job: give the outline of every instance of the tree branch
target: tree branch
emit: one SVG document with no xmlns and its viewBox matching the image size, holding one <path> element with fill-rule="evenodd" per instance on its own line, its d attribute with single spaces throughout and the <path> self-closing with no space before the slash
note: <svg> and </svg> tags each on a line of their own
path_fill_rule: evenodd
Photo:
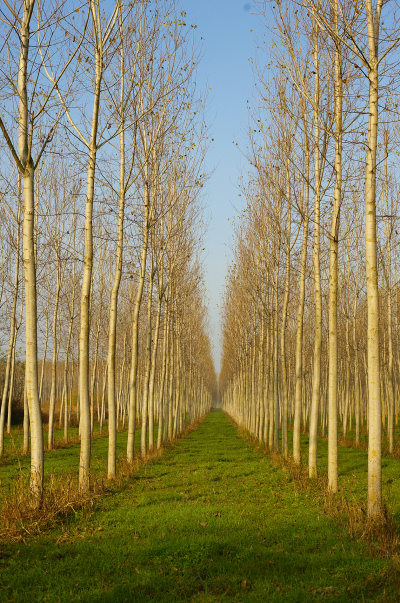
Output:
<svg viewBox="0 0 400 603">
<path fill-rule="evenodd" d="M 3 121 L 0 116 L 0 129 L 2 130 L 4 137 L 17 165 L 17 166 L 21 173 L 25 172 L 25 168 L 22 164 L 16 151 L 9 135 Z"/>
</svg>

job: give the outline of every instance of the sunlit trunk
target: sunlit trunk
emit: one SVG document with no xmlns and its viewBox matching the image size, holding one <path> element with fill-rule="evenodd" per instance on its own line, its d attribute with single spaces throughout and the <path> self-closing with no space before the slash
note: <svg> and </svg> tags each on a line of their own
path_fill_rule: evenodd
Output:
<svg viewBox="0 0 400 603">
<path fill-rule="evenodd" d="M 334 197 L 331 222 L 329 260 L 329 302 L 328 317 L 329 345 L 328 349 L 329 359 L 328 414 L 328 487 L 331 492 L 336 493 L 338 488 L 338 359 L 338 334 L 337 330 L 338 280 L 339 227 L 340 217 L 342 170 L 342 64 L 339 42 L 335 47 L 334 75 L 335 81 L 335 160 L 334 168 L 335 176 Z M 338 9 L 337 2 L 335 2 L 334 18 L 335 22 L 335 31 L 338 31 Z"/>
<path fill-rule="evenodd" d="M 124 104 L 124 76 L 125 66 L 123 46 L 123 33 L 122 29 L 124 9 L 121 9 L 120 18 L 121 51 L 120 62 L 121 85 L 120 100 L 120 167 L 119 190 L 118 227 L 115 272 L 113 285 L 110 298 L 110 310 L 107 366 L 108 366 L 108 424 L 109 434 L 108 457 L 108 479 L 114 479 L 116 475 L 116 453 L 117 431 L 116 403 L 115 386 L 115 364 L 117 313 L 119 291 L 122 272 L 123 248 L 124 223 L 125 201 L 125 127 Z"/>
<path fill-rule="evenodd" d="M 58 309 L 61 287 L 60 264 L 59 250 L 58 249 L 57 258 L 57 281 L 54 305 L 53 316 L 52 341 L 53 341 L 52 361 L 51 368 L 51 388 L 49 410 L 48 441 L 48 449 L 53 450 L 53 436 L 54 420 L 56 397 L 56 377 L 58 354 L 57 327 Z"/>
<path fill-rule="evenodd" d="M 151 352 L 152 330 L 152 302 L 153 292 L 154 276 L 153 257 L 152 259 L 150 269 L 150 273 L 148 289 L 147 323 L 146 328 L 146 342 L 145 365 L 145 370 L 143 390 L 142 401 L 142 411 L 141 440 L 141 453 L 143 457 L 146 455 L 147 449 L 147 427 L 149 399 L 149 387 L 151 368 L 151 363 L 152 357 Z"/>
<path fill-rule="evenodd" d="M 306 265 L 309 216 L 308 206 L 309 198 L 309 143 L 307 139 L 305 142 L 305 185 L 304 202 L 302 210 L 303 230 L 302 249 L 300 267 L 300 278 L 299 297 L 297 315 L 296 346 L 295 357 L 295 401 L 293 431 L 293 459 L 295 464 L 299 465 L 301 460 L 301 443 L 300 438 L 301 420 L 303 397 L 303 340 L 304 318 L 305 290 Z"/>
<path fill-rule="evenodd" d="M 141 305 L 146 269 L 146 265 L 149 237 L 149 227 L 150 197 L 147 178 L 146 176 L 144 195 L 145 193 L 144 206 L 144 229 L 142 247 L 140 270 L 138 285 L 133 312 L 132 327 L 132 355 L 129 388 L 129 422 L 128 427 L 127 458 L 128 462 L 132 463 L 134 458 L 134 446 L 136 419 L 137 374 L 139 343 L 139 314 Z"/>
<path fill-rule="evenodd" d="M 84 233 L 85 239 L 84 266 L 81 295 L 79 358 L 79 389 L 80 411 L 80 429 L 81 443 L 79 473 L 79 488 L 82 493 L 86 493 L 89 489 L 90 485 L 91 430 L 90 399 L 89 392 L 89 364 L 90 360 L 89 349 L 89 338 L 90 328 L 89 324 L 90 304 L 90 299 L 93 265 L 93 206 L 97 148 L 97 136 L 100 102 L 100 96 L 103 66 L 102 57 L 96 48 L 95 63 L 95 84 L 91 135 L 90 139 L 88 163 Z"/>
<path fill-rule="evenodd" d="M 319 125 L 319 66 L 318 27 L 316 27 L 314 45 L 314 68 L 315 72 L 314 95 L 314 134 L 315 138 L 314 145 L 315 162 L 314 183 L 314 258 L 314 286 L 315 308 L 315 326 L 314 345 L 312 391 L 310 415 L 309 444 L 309 476 L 314 478 L 317 474 L 317 451 L 318 429 L 318 415 L 320 403 L 321 379 L 322 322 L 322 299 L 320 265 L 320 157 L 319 142 L 320 138 Z"/>
<path fill-rule="evenodd" d="M 374 519 L 382 514 L 382 485 L 381 466 L 382 444 L 382 418 L 379 337 L 379 304 L 377 250 L 376 217 L 376 161 L 378 122 L 378 43 L 380 12 L 382 5 L 382 0 L 378 0 L 374 16 L 371 0 L 366 0 L 366 9 L 368 33 L 369 61 L 368 75 L 369 79 L 369 112 L 366 169 L 365 196 L 365 238 L 367 293 L 368 319 L 368 399 L 369 413 L 368 418 L 369 434 L 368 457 L 368 516 Z"/>
</svg>

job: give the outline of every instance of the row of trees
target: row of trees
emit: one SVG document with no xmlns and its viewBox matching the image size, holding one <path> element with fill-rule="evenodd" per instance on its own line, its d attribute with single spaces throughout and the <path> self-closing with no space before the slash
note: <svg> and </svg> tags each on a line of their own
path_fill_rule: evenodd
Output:
<svg viewBox="0 0 400 603">
<path fill-rule="evenodd" d="M 396 177 L 398 133 L 398 45 L 400 38 L 395 2 L 335 0 L 281 0 L 269 8 L 265 2 L 258 2 L 259 16 L 269 32 L 259 43 L 255 69 L 257 96 L 249 128 L 248 175 L 240 181 L 246 203 L 235 232 L 234 260 L 228 276 L 223 315 L 223 361 L 220 383 L 224 408 L 250 431 L 278 452 L 280 432 L 282 455 L 289 456 L 288 425 L 293 427 L 293 461 L 299 465 L 301 426 L 309 432 L 309 477 L 317 476 L 317 435 L 328 433 L 328 488 L 335 493 L 338 488 L 338 422 L 342 424 L 344 436 L 354 420 L 356 445 L 365 421 L 369 436 L 368 513 L 372 519 L 382 514 L 381 472 L 382 426 L 386 428 L 389 452 L 393 452 L 399 401 L 399 299 L 398 277 L 399 251 L 398 224 L 399 184 Z"/>
<path fill-rule="evenodd" d="M 83 493 L 89 489 L 91 440 L 97 402 L 99 423 L 108 418 L 109 443 L 108 478 L 115 478 L 117 420 L 128 424 L 127 460 L 133 462 L 136 422 L 141 421 L 141 453 L 154 446 L 154 422 L 158 422 L 158 447 L 210 407 L 215 385 L 203 292 L 204 287 L 200 256 L 202 214 L 201 191 L 206 176 L 203 166 L 206 142 L 203 106 L 196 93 L 194 74 L 198 58 L 192 31 L 172 1 L 147 0 L 126 4 L 121 0 L 111 4 L 97 0 L 57 3 L 26 0 L 2 5 L 1 16 L 4 26 L 1 81 L 2 180 L 1 267 L 1 325 L 8 350 L 4 364 L 4 377 L 0 424 L 0 454 L 4 453 L 4 430 L 7 401 L 12 398 L 18 336 L 25 331 L 25 434 L 30 420 L 31 490 L 40 500 L 44 477 L 44 453 L 42 407 L 48 405 L 48 447 L 52 449 L 55 414 L 58 408 L 66 441 L 74 406 L 81 439 L 79 486 Z"/>
</svg>

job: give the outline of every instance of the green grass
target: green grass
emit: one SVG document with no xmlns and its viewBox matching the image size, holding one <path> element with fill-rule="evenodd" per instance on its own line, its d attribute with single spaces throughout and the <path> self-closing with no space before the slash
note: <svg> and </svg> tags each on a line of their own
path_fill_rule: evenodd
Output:
<svg viewBox="0 0 400 603">
<path fill-rule="evenodd" d="M 7 445 L 6 450 L 7 456 L 0 461 L 0 488 L 9 485 L 15 477 L 22 475 L 24 479 L 29 482 L 30 464 L 30 456 L 22 456 L 21 451 L 23 436 L 17 430 L 11 435 L 6 438 Z M 78 474 L 79 463 L 80 443 L 74 443 L 54 450 L 45 452 L 45 480 L 50 474 L 58 475 L 75 469 Z M 101 436 L 98 432 L 98 426 L 95 427 L 91 448 L 91 471 L 94 476 L 105 476 L 107 472 L 108 434 L 106 425 Z M 117 456 L 122 458 L 126 455 L 127 437 L 127 430 L 121 430 L 117 435 Z M 55 428 L 54 433 L 55 441 L 63 442 L 63 430 Z M 139 451 L 141 430 L 137 427 L 135 435 L 135 449 Z M 70 428 L 70 435 L 71 439 L 78 436 L 78 428 Z M 154 425 L 155 440 L 156 442 L 158 425 Z M 47 444 L 47 430 L 44 437 Z"/>
<path fill-rule="evenodd" d="M 23 428 L 20 426 L 12 426 L 11 435 L 5 435 L 5 441 L 4 439 L 6 457 L 12 456 L 16 455 L 16 451 L 21 452 L 23 445 Z M 54 428 L 54 442 L 63 442 L 64 432 L 63 428 Z M 78 427 L 69 427 L 68 433 L 70 439 L 76 438 L 78 434 Z M 44 442 L 47 446 L 48 429 L 47 431 L 47 424 L 44 428 Z M 96 435 L 99 429 L 97 424 L 94 425 L 94 434 Z"/>
<path fill-rule="evenodd" d="M 370 558 L 362 542 L 356 542 L 323 511 L 322 501 L 311 492 L 300 491 L 287 472 L 244 441 L 221 411 L 213 411 L 201 425 L 160 458 L 146 465 L 118 491 L 101 498 L 92 512 L 82 512 L 43 536 L 27 539 L 25 543 L 3 543 L 0 555 L 0 601 L 150 601 L 179 602 L 316 601 L 399 601 L 399 589 L 389 559 Z M 351 450 L 348 472 L 357 471 L 358 461 Z"/>
<path fill-rule="evenodd" d="M 360 448 L 338 445 L 339 493 L 344 495 L 348 500 L 357 502 L 366 508 L 367 502 L 367 479 L 368 461 L 367 450 Z M 400 517 L 400 465 L 398 460 L 392 456 L 387 455 L 382 457 L 382 489 L 384 502 L 395 517 Z M 319 439 L 317 453 L 318 475 L 326 475 L 328 467 L 328 441 Z M 307 435 L 301 434 L 301 441 L 302 463 L 308 467 L 308 453 L 309 439 Z M 288 430 L 289 454 L 293 450 L 292 440 L 293 432 Z"/>
</svg>

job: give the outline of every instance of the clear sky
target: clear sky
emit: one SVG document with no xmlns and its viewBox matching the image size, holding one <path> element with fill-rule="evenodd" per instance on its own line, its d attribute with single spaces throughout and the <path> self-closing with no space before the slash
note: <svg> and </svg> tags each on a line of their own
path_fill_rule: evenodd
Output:
<svg viewBox="0 0 400 603">
<path fill-rule="evenodd" d="M 256 15 L 252 14 L 253 4 L 244 0 L 179 0 L 186 13 L 186 24 L 197 24 L 196 33 L 203 49 L 203 58 L 199 67 L 197 80 L 200 89 L 208 84 L 209 92 L 207 116 L 214 140 L 208 154 L 206 168 L 215 170 L 207 184 L 206 199 L 211 219 L 205 245 L 206 284 L 210 303 L 211 332 L 216 370 L 220 371 L 221 335 L 219 307 L 222 297 L 229 259 L 232 236 L 232 220 L 238 213 L 236 208 L 242 204 L 237 187 L 242 159 L 239 147 L 244 151 L 246 144 L 246 132 L 248 120 L 248 104 L 253 92 L 253 78 L 250 58 L 254 57 L 255 36 L 259 28 Z"/>
</svg>

